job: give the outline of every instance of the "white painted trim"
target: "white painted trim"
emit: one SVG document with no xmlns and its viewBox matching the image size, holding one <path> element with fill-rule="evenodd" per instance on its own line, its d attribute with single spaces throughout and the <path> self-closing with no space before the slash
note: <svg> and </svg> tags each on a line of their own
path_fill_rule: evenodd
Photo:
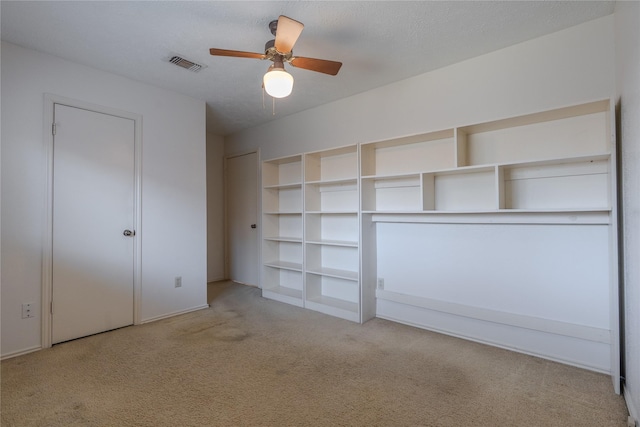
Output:
<svg viewBox="0 0 640 427">
<path fill-rule="evenodd" d="M 153 322 L 164 319 L 200 310 L 205 309 L 210 307 L 209 304 L 202 305 L 183 310 L 181 310 L 149 318 L 141 320 L 140 324 L 144 324 Z"/>
<path fill-rule="evenodd" d="M 541 224 L 594 225 L 610 225 L 610 210 L 595 211 L 591 210 L 587 211 L 574 210 L 562 211 L 541 211 L 535 212 L 531 211 L 501 210 L 502 211 L 472 212 L 449 212 L 443 211 L 421 212 L 380 212 L 364 211 L 363 213 L 372 214 L 372 222 L 410 223 L 432 223 L 455 224 L 526 224 L 530 225 Z"/>
<path fill-rule="evenodd" d="M 43 348 L 40 346 L 35 346 L 33 347 L 29 347 L 29 348 L 17 351 L 2 355 L 0 359 L 0 360 L 4 360 L 20 356 L 34 352 L 41 350 Z"/>
<path fill-rule="evenodd" d="M 627 387 L 623 387 L 623 395 L 630 415 L 638 426 L 638 422 L 640 419 L 640 408 L 636 407 L 635 402 L 636 402 L 630 394 Z"/>
<path fill-rule="evenodd" d="M 228 160 L 232 158 L 238 157 L 255 153 L 257 165 L 256 200 L 256 212 L 257 216 L 256 221 L 260 238 L 258 241 L 258 258 L 260 262 L 258 273 L 258 282 L 257 287 L 262 288 L 262 267 L 261 245 L 262 229 L 262 216 L 261 201 L 262 187 L 261 168 L 260 149 L 258 148 L 231 154 L 224 156 L 223 174 L 224 184 L 224 204 L 225 206 L 224 213 L 224 275 L 226 280 L 230 280 L 229 252 L 228 213 L 228 193 L 229 195 L 228 187 L 229 183 L 228 176 Z"/>
<path fill-rule="evenodd" d="M 491 322 L 403 304 L 385 300 L 378 300 L 377 317 L 383 319 L 455 337 L 501 348 L 605 374 L 610 374 L 609 351 L 609 345 L 601 343 L 553 334 Z"/>
<path fill-rule="evenodd" d="M 45 146 L 45 170 L 46 174 L 45 183 L 46 187 L 45 192 L 44 228 L 43 241 L 41 294 L 41 348 L 50 348 L 52 344 L 51 317 L 52 289 L 52 245 L 53 241 L 52 237 L 53 221 L 53 139 L 52 128 L 54 113 L 55 96 L 44 94 L 44 101 L 43 124 L 43 143 Z"/>
<path fill-rule="evenodd" d="M 559 335 L 610 345 L 610 331 L 603 329 L 536 317 L 459 304 L 434 299 L 408 295 L 382 290 L 376 290 L 376 297 L 380 299 L 455 315 L 469 318 L 547 333 Z"/>
<path fill-rule="evenodd" d="M 610 175 L 609 186 L 610 184 L 609 192 L 610 196 L 609 204 L 612 208 L 610 217 L 609 236 L 609 264 L 610 278 L 609 287 L 611 343 L 611 377 L 616 394 L 621 394 L 621 351 L 620 347 L 621 343 L 620 334 L 620 286 L 618 229 L 618 183 L 617 160 L 621 153 L 618 153 L 616 135 L 616 130 L 615 101 L 613 97 L 609 100 L 609 125 L 610 151 L 612 154 L 609 160 Z"/>
<path fill-rule="evenodd" d="M 142 231 L 141 198 L 142 184 L 141 180 L 142 160 L 142 119 L 141 115 L 52 94 L 44 93 L 43 131 L 43 142 L 45 146 L 46 193 L 45 209 L 42 263 L 42 292 L 41 309 L 42 313 L 41 348 L 49 348 L 52 344 L 52 317 L 50 308 L 52 300 L 52 264 L 53 192 L 53 140 L 52 127 L 55 104 L 60 104 L 132 120 L 134 121 L 134 224 L 136 233 L 134 237 L 134 309 L 133 318 L 134 324 L 140 324 L 141 308 L 141 284 L 142 280 L 141 263 L 141 243 Z"/>
</svg>

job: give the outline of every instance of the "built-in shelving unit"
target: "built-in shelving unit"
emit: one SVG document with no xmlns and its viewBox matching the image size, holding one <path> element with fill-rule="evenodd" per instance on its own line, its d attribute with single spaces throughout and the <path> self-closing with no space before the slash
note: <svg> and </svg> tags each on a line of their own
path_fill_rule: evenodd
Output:
<svg viewBox="0 0 640 427">
<path fill-rule="evenodd" d="M 615 141 L 610 100 L 606 100 L 476 124 L 297 155 L 263 162 L 263 296 L 358 322 L 377 316 L 492 343 L 602 371 L 617 372 L 617 252 Z"/>
<path fill-rule="evenodd" d="M 262 166 L 262 227 L 263 231 L 262 252 L 262 290 L 265 297 L 296 305 L 303 306 L 303 207 L 302 156 L 297 155 L 264 162 Z"/>
<path fill-rule="evenodd" d="M 263 296 L 304 307 L 357 322 L 361 322 L 360 297 L 359 205 L 358 146 L 345 147 L 266 161 L 263 165 Z"/>
<path fill-rule="evenodd" d="M 359 229 L 358 148 L 354 145 L 346 147 L 305 154 L 305 256 L 306 260 L 305 281 L 305 307 L 328 314 L 359 322 L 360 318 Z"/>
</svg>

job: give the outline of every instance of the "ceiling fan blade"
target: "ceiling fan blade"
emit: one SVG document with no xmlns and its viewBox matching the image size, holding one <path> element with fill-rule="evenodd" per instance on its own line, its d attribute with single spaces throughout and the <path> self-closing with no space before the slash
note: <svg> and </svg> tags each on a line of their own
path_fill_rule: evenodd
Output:
<svg viewBox="0 0 640 427">
<path fill-rule="evenodd" d="M 275 49 L 284 54 L 291 52 L 304 27 L 305 26 L 301 23 L 285 16 L 279 16 L 275 39 Z"/>
<path fill-rule="evenodd" d="M 327 74 L 332 75 L 336 75 L 339 71 L 343 63 L 334 61 L 320 59 L 301 57 L 294 57 L 290 60 L 290 64 L 296 67 Z"/>
<path fill-rule="evenodd" d="M 266 57 L 264 54 L 258 53 L 230 50 L 211 48 L 210 50 L 210 54 L 216 56 L 239 57 L 244 58 L 265 59 Z"/>
</svg>

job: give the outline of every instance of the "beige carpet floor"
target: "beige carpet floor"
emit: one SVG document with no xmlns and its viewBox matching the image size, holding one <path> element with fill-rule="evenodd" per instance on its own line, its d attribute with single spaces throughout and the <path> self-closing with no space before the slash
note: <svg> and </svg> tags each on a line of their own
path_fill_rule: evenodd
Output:
<svg viewBox="0 0 640 427">
<path fill-rule="evenodd" d="M 126 328 L 57 345 L 52 348 L 1 362 L 1 426 L 446 426 L 626 426 L 627 413 L 623 398 L 614 394 L 608 376 L 379 319 L 360 325 L 261 298 L 259 289 L 223 282 L 210 286 L 211 308 L 148 324 Z"/>
</svg>

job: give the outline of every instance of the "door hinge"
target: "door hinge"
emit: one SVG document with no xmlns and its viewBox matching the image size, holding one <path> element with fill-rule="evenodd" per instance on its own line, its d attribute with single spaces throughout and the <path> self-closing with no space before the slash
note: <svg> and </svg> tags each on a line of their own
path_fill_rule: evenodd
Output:
<svg viewBox="0 0 640 427">
<path fill-rule="evenodd" d="M 53 300 L 50 304 L 50 313 L 52 316 L 54 312 L 53 307 Z"/>
<path fill-rule="evenodd" d="M 52 135 L 56 136 L 56 131 L 57 125 L 54 121 L 54 123 L 52 123 Z"/>
</svg>

